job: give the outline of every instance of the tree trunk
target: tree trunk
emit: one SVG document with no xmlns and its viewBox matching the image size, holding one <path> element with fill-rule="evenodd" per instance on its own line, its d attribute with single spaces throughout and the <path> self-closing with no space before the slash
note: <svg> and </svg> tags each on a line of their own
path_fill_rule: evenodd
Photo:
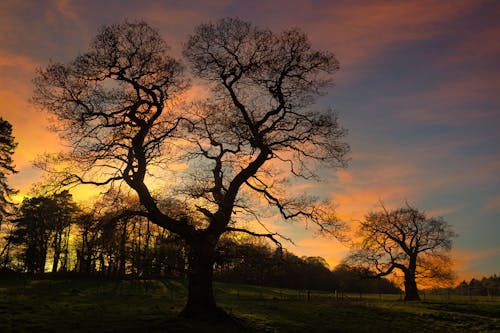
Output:
<svg viewBox="0 0 500 333">
<path fill-rule="evenodd" d="M 54 251 L 53 261 L 52 268 L 52 273 L 56 273 L 57 271 L 58 266 L 60 258 L 61 250 L 61 240 L 62 236 L 60 232 L 56 232 L 54 241 L 53 245 Z"/>
<path fill-rule="evenodd" d="M 420 301 L 420 296 L 419 296 L 417 287 L 415 279 L 415 273 L 409 272 L 405 272 L 405 296 L 404 300 L 407 301 Z"/>
<path fill-rule="evenodd" d="M 416 274 L 417 260 L 417 256 L 418 252 L 410 253 L 409 263 L 408 268 L 403 270 L 404 271 L 405 285 L 405 296 L 404 301 L 421 301 L 419 296 L 415 278 Z"/>
<path fill-rule="evenodd" d="M 224 311 L 216 306 L 212 285 L 213 277 L 213 269 L 215 254 L 215 245 L 204 239 L 198 239 L 189 244 L 188 265 L 188 300 L 186 305 L 180 314 L 180 316 L 191 319 L 202 321 L 209 321 L 211 322 L 224 320 L 227 315 Z"/>
<path fill-rule="evenodd" d="M 60 252 L 57 250 L 56 249 L 54 254 L 52 268 L 52 273 L 56 273 L 57 271 L 60 256 Z"/>
<path fill-rule="evenodd" d="M 122 232 L 120 236 L 119 251 L 119 255 L 117 267 L 117 275 L 121 277 L 125 276 L 126 270 L 126 265 L 127 255 L 126 251 L 127 235 L 127 222 L 124 222 Z"/>
<path fill-rule="evenodd" d="M 39 256 L 39 259 L 37 271 L 36 273 L 41 273 L 42 275 L 45 271 L 45 268 L 47 260 L 47 246 L 44 246 L 41 250 L 41 252 Z"/>
</svg>

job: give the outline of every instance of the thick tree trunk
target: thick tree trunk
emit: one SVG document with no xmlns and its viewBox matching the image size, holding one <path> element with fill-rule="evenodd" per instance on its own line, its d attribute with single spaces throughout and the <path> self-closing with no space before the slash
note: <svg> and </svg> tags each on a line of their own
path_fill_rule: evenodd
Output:
<svg viewBox="0 0 500 333">
<path fill-rule="evenodd" d="M 198 241 L 188 244 L 189 248 L 188 263 L 188 300 L 186 305 L 182 311 L 180 316 L 195 320 L 212 322 L 225 320 L 226 314 L 223 310 L 217 307 L 216 304 L 212 286 L 213 276 L 213 269 L 215 253 L 215 245 L 208 241 L 198 239 Z"/>
<path fill-rule="evenodd" d="M 408 268 L 403 270 L 404 271 L 405 287 L 405 296 L 404 301 L 419 301 L 420 299 L 417 288 L 415 276 L 416 276 L 417 256 L 418 252 L 410 253 L 410 258 Z"/>
<path fill-rule="evenodd" d="M 404 300 L 407 301 L 420 301 L 420 296 L 419 296 L 417 287 L 415 279 L 415 274 L 410 272 L 406 272 L 405 275 L 405 296 Z"/>
</svg>

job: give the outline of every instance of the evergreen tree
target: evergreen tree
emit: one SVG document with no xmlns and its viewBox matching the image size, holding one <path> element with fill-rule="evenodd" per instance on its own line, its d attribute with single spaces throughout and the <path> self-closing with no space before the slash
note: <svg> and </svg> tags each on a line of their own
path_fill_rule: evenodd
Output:
<svg viewBox="0 0 500 333">
<path fill-rule="evenodd" d="M 14 140 L 12 133 L 12 125 L 7 121 L 0 117 L 0 223 L 9 213 L 9 208 L 11 205 L 10 197 L 17 192 L 7 184 L 7 176 L 16 173 L 15 167 L 12 160 L 12 155 L 17 144 Z"/>
</svg>

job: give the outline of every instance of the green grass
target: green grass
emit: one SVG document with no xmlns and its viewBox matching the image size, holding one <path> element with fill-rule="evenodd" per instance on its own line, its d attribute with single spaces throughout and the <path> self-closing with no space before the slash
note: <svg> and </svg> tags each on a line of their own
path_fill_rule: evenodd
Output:
<svg viewBox="0 0 500 333">
<path fill-rule="evenodd" d="M 227 311 L 242 319 L 248 332 L 371 332 L 500 332 L 500 299 L 478 298 L 474 300 L 443 300 L 428 296 L 424 302 L 402 302 L 397 295 L 349 295 L 341 301 L 326 293 L 312 293 L 309 302 L 305 293 L 291 290 L 242 285 L 215 283 L 215 291 L 218 303 Z M 243 331 L 238 327 L 194 323 L 177 318 L 177 314 L 185 303 L 186 297 L 185 283 L 181 281 L 135 281 L 53 280 L 0 279 L 0 332 L 203 332 L 224 332 Z"/>
</svg>

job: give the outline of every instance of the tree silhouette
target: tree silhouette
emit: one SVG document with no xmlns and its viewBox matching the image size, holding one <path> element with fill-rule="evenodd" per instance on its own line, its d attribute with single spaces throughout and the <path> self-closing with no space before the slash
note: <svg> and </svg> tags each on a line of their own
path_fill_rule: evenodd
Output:
<svg viewBox="0 0 500 333">
<path fill-rule="evenodd" d="M 48 164 L 39 164 L 60 177 L 62 186 L 77 183 L 103 185 L 124 182 L 137 193 L 143 209 L 133 212 L 180 236 L 188 247 L 189 299 L 181 314 L 191 318 L 213 320 L 225 317 L 225 313 L 216 306 L 212 288 L 213 269 L 217 244 L 222 234 L 230 231 L 268 237 L 277 242 L 277 234 L 270 232 L 258 233 L 236 223 L 241 212 L 258 216 L 258 206 L 252 205 L 252 197 L 259 196 L 276 208 L 284 219 L 302 219 L 316 224 L 324 231 L 333 231 L 338 224 L 334 216 L 323 211 L 313 198 L 294 198 L 279 189 L 280 169 L 285 166 L 288 174 L 305 179 L 315 176 L 315 168 L 319 162 L 331 167 L 344 166 L 348 146 L 341 141 L 345 133 L 331 110 L 319 111 L 311 107 L 314 99 L 331 80 L 331 75 L 338 70 L 338 63 L 332 53 L 313 50 L 305 34 L 295 28 L 278 34 L 237 19 L 224 19 L 217 22 L 199 25 L 184 47 L 184 54 L 191 64 L 195 82 L 211 92 L 210 97 L 186 108 L 176 107 L 175 96 L 186 89 L 186 77 L 179 62 L 166 54 L 166 47 L 158 32 L 143 22 L 130 22 L 104 27 L 94 40 L 89 50 L 67 65 L 55 63 L 40 71 L 35 81 L 34 102 L 54 114 L 63 137 L 72 143 L 72 150 L 68 155 L 55 158 L 53 162 L 64 162 L 65 168 L 54 169 Z M 173 210 L 161 204 L 153 190 L 150 174 L 180 159 L 189 166 L 175 177 L 187 185 L 170 192 L 184 205 Z"/>
<path fill-rule="evenodd" d="M 440 217 L 429 217 L 424 213 L 410 206 L 389 211 L 383 206 L 380 212 L 372 212 L 366 215 L 365 220 L 361 221 L 359 233 L 361 237 L 361 241 L 354 252 L 346 259 L 346 263 L 357 265 L 366 270 L 374 270 L 377 277 L 390 275 L 395 269 L 401 271 L 404 275 L 405 300 L 420 300 L 416 282 L 417 278 L 445 278 L 450 277 L 450 263 L 448 253 L 452 244 L 452 238 L 456 236 L 448 223 Z"/>
<path fill-rule="evenodd" d="M 12 156 L 17 145 L 14 140 L 12 132 L 12 125 L 7 121 L 0 117 L 0 224 L 5 216 L 9 215 L 9 206 L 11 205 L 10 196 L 17 192 L 7 184 L 7 176 L 16 173 L 15 166 L 13 165 Z"/>
<path fill-rule="evenodd" d="M 24 199 L 19 209 L 17 218 L 13 220 L 14 228 L 9 238 L 11 243 L 22 247 L 21 258 L 28 273 L 44 273 L 48 254 L 50 250 L 52 257 L 52 272 L 56 273 L 61 262 L 64 269 L 67 269 L 67 261 L 70 227 L 77 211 L 77 207 L 68 191 L 64 191 L 47 196 L 38 196 Z"/>
</svg>

